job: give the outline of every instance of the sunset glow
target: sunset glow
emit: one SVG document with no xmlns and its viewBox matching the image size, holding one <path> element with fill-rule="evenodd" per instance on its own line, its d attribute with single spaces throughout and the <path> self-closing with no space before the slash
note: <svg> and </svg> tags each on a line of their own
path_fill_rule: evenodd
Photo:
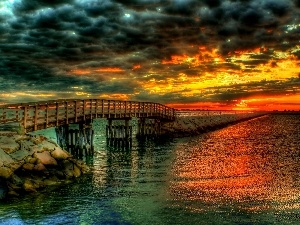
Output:
<svg viewBox="0 0 300 225">
<path fill-rule="evenodd" d="M 7 0 L 0 4 L 3 28 L 0 33 L 0 51 L 3 56 L 0 60 L 0 79 L 1 83 L 0 104 L 8 103 L 40 100 L 39 96 L 44 99 L 81 97 L 96 98 L 102 97 L 113 98 L 118 97 L 129 100 L 158 102 L 181 109 L 286 110 L 300 110 L 300 72 L 299 67 L 300 50 L 299 37 L 300 23 L 299 2 L 290 0 L 284 1 L 267 0 L 237 1 L 170 1 L 166 3 L 159 1 L 133 1 L 136 3 L 108 0 L 101 4 L 91 0 L 83 1 L 79 0 L 47 1 Z M 80 91 L 74 90 L 75 85 Z"/>
</svg>

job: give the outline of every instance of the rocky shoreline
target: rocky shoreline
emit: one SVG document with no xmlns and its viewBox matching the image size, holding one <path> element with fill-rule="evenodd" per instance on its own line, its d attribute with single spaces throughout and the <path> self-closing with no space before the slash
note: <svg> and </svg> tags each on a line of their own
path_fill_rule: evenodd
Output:
<svg viewBox="0 0 300 225">
<path fill-rule="evenodd" d="M 193 136 L 210 131 L 216 130 L 224 127 L 238 123 L 244 121 L 255 118 L 265 115 L 265 113 L 238 113 L 236 114 L 227 114 L 215 115 L 195 116 L 177 117 L 174 122 L 167 123 L 162 126 L 162 132 L 164 136 L 173 137 L 182 137 Z"/>
<path fill-rule="evenodd" d="M 25 135 L 20 135 L 14 132 L 0 132 L 0 199 L 11 196 L 18 196 L 30 192 L 34 192 L 45 187 L 69 182 L 74 179 L 89 171 L 88 166 L 82 161 L 75 159 L 67 152 L 62 149 L 54 142 L 43 136 Z"/>
</svg>

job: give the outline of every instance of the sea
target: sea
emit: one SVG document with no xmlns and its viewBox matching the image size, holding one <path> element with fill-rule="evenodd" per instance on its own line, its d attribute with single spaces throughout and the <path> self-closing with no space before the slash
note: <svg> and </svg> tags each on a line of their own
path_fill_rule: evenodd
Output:
<svg viewBox="0 0 300 225">
<path fill-rule="evenodd" d="M 130 149 L 120 149 L 107 146 L 104 132 L 106 121 L 102 119 L 95 120 L 93 126 L 95 130 L 95 152 L 93 157 L 85 157 L 85 161 L 90 165 L 92 171 L 71 183 L 63 186 L 53 187 L 34 193 L 0 202 L 0 225 L 7 225 L 47 225 L 65 224 L 96 225 L 120 224 L 129 225 L 192 225 L 196 224 L 211 225 L 248 225 L 257 224 L 300 225 L 300 115 L 271 114 L 243 122 L 214 131 L 191 137 L 138 140 L 134 139 Z M 53 128 L 41 132 L 49 138 L 55 139 L 55 134 Z"/>
</svg>

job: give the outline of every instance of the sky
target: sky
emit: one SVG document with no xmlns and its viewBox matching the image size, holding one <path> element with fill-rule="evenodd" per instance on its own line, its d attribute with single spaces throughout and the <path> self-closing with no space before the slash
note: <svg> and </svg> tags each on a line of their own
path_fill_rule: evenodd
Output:
<svg viewBox="0 0 300 225">
<path fill-rule="evenodd" d="M 300 0 L 0 0 L 0 104 L 75 98 L 93 98 L 158 102 L 179 109 L 197 109 L 276 110 L 300 110 Z"/>
</svg>

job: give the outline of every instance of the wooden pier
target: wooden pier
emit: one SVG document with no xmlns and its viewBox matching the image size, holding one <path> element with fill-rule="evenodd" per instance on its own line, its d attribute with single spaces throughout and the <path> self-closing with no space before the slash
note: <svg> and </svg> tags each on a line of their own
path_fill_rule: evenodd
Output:
<svg viewBox="0 0 300 225">
<path fill-rule="evenodd" d="M 76 148 L 73 146 L 87 146 L 92 145 L 93 136 L 93 132 L 86 127 L 90 127 L 93 120 L 99 118 L 108 118 L 108 124 L 106 130 L 106 134 L 109 141 L 115 140 L 130 141 L 132 136 L 132 128 L 128 122 L 134 117 L 139 118 L 138 136 L 153 135 L 158 135 L 160 131 L 160 126 L 161 122 L 175 120 L 175 109 L 166 106 L 158 103 L 148 102 L 127 101 L 96 99 L 63 99 L 61 100 L 45 101 L 28 103 L 12 104 L 4 105 L 0 106 L 0 124 L 3 124 L 15 122 L 20 123 L 20 127 L 23 133 L 35 131 L 52 127 L 56 127 L 56 130 L 58 143 L 66 148 Z M 124 120 L 126 124 L 118 126 L 113 125 L 112 120 Z M 73 130 L 68 127 L 69 124 L 79 124 L 77 131 Z M 150 118 L 153 122 L 147 122 Z M 86 149 L 89 151 L 92 149 Z"/>
<path fill-rule="evenodd" d="M 83 100 L 61 100 L 37 102 L 30 103 L 12 104 L 0 106 L 0 124 L 3 124 L 11 122 L 19 122 L 22 126 L 25 133 L 53 127 L 57 127 L 63 125 L 83 122 L 88 120 L 92 120 L 98 118 L 122 119 L 135 117 L 140 118 L 155 118 L 163 120 L 175 120 L 175 110 L 171 108 L 158 103 L 147 102 L 125 101 L 108 100 L 98 99 L 85 99 Z"/>
</svg>

